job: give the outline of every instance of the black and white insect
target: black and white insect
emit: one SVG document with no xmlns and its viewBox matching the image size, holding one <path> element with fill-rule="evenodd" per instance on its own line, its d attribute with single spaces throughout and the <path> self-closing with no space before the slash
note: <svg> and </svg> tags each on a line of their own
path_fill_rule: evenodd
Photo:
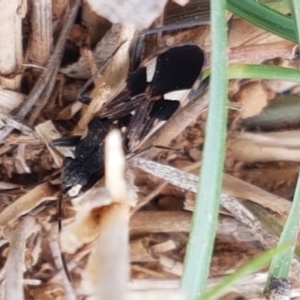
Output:
<svg viewBox="0 0 300 300">
<path fill-rule="evenodd" d="M 163 50 L 145 61 L 132 73 L 128 77 L 123 90 L 103 107 L 96 117 L 92 119 L 88 126 L 87 134 L 78 141 L 75 151 L 75 158 L 65 158 L 61 179 L 64 191 L 74 187 L 75 194 L 83 192 L 90 188 L 104 173 L 104 139 L 109 130 L 113 128 L 125 128 L 123 135 L 125 153 L 131 153 L 136 151 L 143 140 L 153 133 L 163 122 L 167 121 L 174 112 L 184 105 L 183 99 L 188 99 L 187 96 L 197 80 L 201 80 L 202 71 L 205 61 L 204 51 L 196 44 L 185 44 Z M 61 145 L 59 141 L 55 141 L 54 145 Z"/>
</svg>

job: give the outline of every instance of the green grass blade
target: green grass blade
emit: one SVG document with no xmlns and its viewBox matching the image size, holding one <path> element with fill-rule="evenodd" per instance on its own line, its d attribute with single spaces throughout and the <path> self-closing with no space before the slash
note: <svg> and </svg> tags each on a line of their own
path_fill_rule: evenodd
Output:
<svg viewBox="0 0 300 300">
<path fill-rule="evenodd" d="M 233 285 L 234 283 L 238 281 L 243 277 L 249 274 L 255 273 L 269 263 L 275 255 L 278 255 L 284 251 L 288 246 L 286 244 L 266 252 L 262 254 L 251 260 L 232 274 L 228 276 L 221 282 L 204 293 L 197 300 L 208 300 L 215 299 L 222 294 L 226 288 Z"/>
<path fill-rule="evenodd" d="M 299 0 L 290 0 L 290 4 L 291 10 L 292 15 L 295 26 L 296 31 L 298 39 L 298 47 L 300 43 L 299 35 L 300 33 L 300 11 Z M 299 48 L 300 50 L 300 47 Z"/>
<path fill-rule="evenodd" d="M 276 11 L 264 6 L 253 0 L 227 0 L 227 9 L 244 19 L 253 24 L 270 32 L 290 41 L 297 42 L 297 34 L 295 26 L 293 21 L 290 17 L 282 15 Z"/>
<path fill-rule="evenodd" d="M 249 201 L 244 201 L 243 203 L 256 218 L 258 219 L 265 229 L 279 237 L 283 229 L 283 226 L 277 221 L 273 215 L 272 215 L 265 209 L 261 206 L 253 202 Z M 296 245 L 295 250 L 295 254 L 299 260 L 300 258 L 300 246 Z"/>
<path fill-rule="evenodd" d="M 283 278 L 287 278 L 290 268 L 294 253 L 298 235 L 300 228 L 300 173 L 299 173 L 295 192 L 291 209 L 288 216 L 287 220 L 281 234 L 278 244 L 281 245 L 290 242 L 292 243 L 290 247 L 281 253 L 274 257 L 271 264 L 268 276 L 268 280 L 265 289 L 266 292 L 269 288 L 269 283 L 272 277 Z M 299 1 L 294 0 L 290 0 L 291 10 L 295 26 L 298 39 L 298 43 L 300 44 L 299 34 L 300 32 L 300 12 Z"/>
<path fill-rule="evenodd" d="M 300 82 L 300 74 L 299 70 L 269 65 L 263 65 L 241 64 L 238 64 L 229 66 L 228 73 L 229 79 L 240 79 L 244 78 L 261 79 L 267 79 L 291 81 Z"/>
<path fill-rule="evenodd" d="M 265 65 L 243 64 L 233 64 L 228 67 L 228 79 L 245 79 L 243 78 L 259 79 L 280 80 L 289 81 L 300 82 L 300 71 L 296 69 L 287 68 L 278 66 L 270 65 Z M 210 75 L 210 69 L 204 72 L 204 77 Z"/>
<path fill-rule="evenodd" d="M 275 0 L 259 0 L 259 3 L 279 12 L 283 14 L 287 14 L 290 13 L 290 9 L 289 0 L 279 0 L 281 1 Z"/>
<path fill-rule="evenodd" d="M 289 271 L 291 262 L 293 257 L 295 246 L 297 242 L 297 238 L 300 227 L 300 175 L 298 178 L 296 189 L 293 200 L 292 206 L 288 217 L 280 237 L 278 244 L 280 245 L 290 243 L 292 243 L 291 246 L 280 254 L 274 257 L 270 266 L 268 283 L 271 277 L 284 278 L 288 276 Z"/>
<path fill-rule="evenodd" d="M 208 275 L 215 236 L 218 217 L 224 159 L 226 130 L 227 112 L 227 65 L 228 61 L 227 54 L 227 27 L 225 10 L 226 6 L 226 0 L 211 0 L 211 33 L 212 45 L 211 68 L 210 95 L 210 99 L 206 131 L 206 136 L 203 154 L 201 173 L 195 207 L 192 222 L 192 227 L 189 239 L 184 265 L 184 270 L 181 283 L 183 288 L 187 293 L 189 299 L 194 299 L 200 296 L 205 289 Z"/>
</svg>

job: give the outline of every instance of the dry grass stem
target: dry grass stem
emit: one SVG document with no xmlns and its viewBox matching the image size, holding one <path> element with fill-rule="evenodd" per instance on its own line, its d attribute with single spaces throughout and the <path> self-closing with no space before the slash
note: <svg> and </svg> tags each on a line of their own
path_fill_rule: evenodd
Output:
<svg viewBox="0 0 300 300">
<path fill-rule="evenodd" d="M 46 68 L 41 75 L 25 101 L 21 106 L 16 116 L 17 119 L 22 121 L 37 101 L 43 92 L 47 85 L 49 80 L 57 69 L 57 66 L 60 62 L 65 48 L 65 44 L 72 27 L 80 4 L 80 0 L 75 0 L 72 8 L 69 13 L 66 17 L 66 21 L 63 28 L 61 32 L 53 53 L 46 66 Z M 0 131 L 0 141 L 2 141 L 12 132 L 12 128 L 8 127 Z"/>
<path fill-rule="evenodd" d="M 122 26 L 119 24 L 112 24 L 111 28 L 108 30 L 104 37 L 100 40 L 95 49 L 94 54 L 94 59 L 96 63 L 96 68 L 102 66 L 109 58 L 113 52 L 120 41 L 120 36 L 122 32 Z M 92 74 L 96 74 L 97 69 L 92 72 L 92 73 Z M 93 70 L 93 66 L 91 66 L 92 71 Z"/>
<path fill-rule="evenodd" d="M 32 28 L 31 41 L 29 47 L 29 59 L 35 64 L 39 65 L 44 66 L 48 60 L 52 49 L 52 0 L 36 0 L 32 2 Z"/>
<path fill-rule="evenodd" d="M 291 202 L 281 197 L 271 193 L 233 176 L 224 173 L 223 178 L 223 188 L 224 192 L 234 197 L 243 199 L 250 200 L 281 215 L 287 216 L 291 207 Z"/>
<path fill-rule="evenodd" d="M 59 120 L 68 120 L 72 118 L 75 114 L 81 110 L 83 105 L 82 103 L 78 101 L 79 102 L 75 102 L 69 105 L 63 109 L 62 110 L 58 115 L 57 118 Z"/>
<path fill-rule="evenodd" d="M 299 131 L 283 131 L 281 132 L 274 132 L 261 134 L 249 133 L 243 133 L 238 136 L 230 141 L 229 142 L 228 148 L 231 153 L 232 157 L 237 160 L 249 163 L 256 162 L 279 161 L 291 161 L 300 162 L 300 154 L 299 147 L 300 143 L 299 136 Z"/>
<path fill-rule="evenodd" d="M 7 90 L 0 88 L 0 101 L 1 111 L 4 113 L 9 113 L 14 109 L 18 107 L 24 100 L 25 99 L 25 95 L 14 91 Z"/>
<path fill-rule="evenodd" d="M 5 77 L 13 74 L 17 74 L 21 69 L 23 61 L 22 34 L 22 18 L 24 18 L 27 9 L 26 2 L 21 2 L 17 0 L 7 2 L 5 1 L 0 4 L 1 19 L 0 38 L 0 64 L 1 76 L 0 78 L 1 86 L 13 90 L 17 90 L 20 88 L 21 80 L 20 82 L 21 77 L 19 74 L 12 77 L 13 78 Z"/>
<path fill-rule="evenodd" d="M 109 63 L 102 76 L 95 80 L 95 87 L 91 93 L 92 102 L 91 102 L 82 118 L 78 123 L 74 131 L 74 134 L 81 134 L 85 129 L 87 125 L 93 116 L 101 109 L 102 105 L 113 97 L 119 91 L 121 86 L 123 87 L 129 68 L 129 56 L 128 54 L 130 45 L 135 33 L 134 27 L 129 25 L 122 27 L 119 38 L 118 45 L 121 45 Z"/>
<path fill-rule="evenodd" d="M 0 214 L 0 226 L 6 225 L 10 222 L 23 215 L 33 210 L 33 209 L 44 201 L 55 200 L 57 199 L 57 190 L 53 186 L 48 183 L 44 183 L 37 186 L 16 200 L 10 205 L 5 208 Z"/>
<path fill-rule="evenodd" d="M 136 206 L 132 208 L 131 212 L 131 216 L 132 215 L 149 202 L 156 196 L 163 191 L 163 189 L 169 184 L 166 182 L 164 182 L 157 186 L 157 187 L 141 200 L 138 202 Z M 200 163 L 198 162 L 195 163 L 183 169 L 185 171 L 194 171 L 195 169 L 199 169 Z"/>
<path fill-rule="evenodd" d="M 50 233 L 49 240 L 49 244 L 55 264 L 58 271 L 62 280 L 62 284 L 64 288 L 66 300 L 76 300 L 77 298 L 75 294 L 74 290 L 64 270 L 60 247 L 58 241 L 58 237 L 57 226 L 52 226 Z"/>
<path fill-rule="evenodd" d="M 197 187 L 198 177 L 194 175 L 178 170 L 174 168 L 143 159 L 139 158 L 131 159 L 131 163 L 135 166 L 141 169 L 167 181 L 181 188 L 185 189 L 194 193 L 197 191 Z M 277 238 L 266 232 L 257 219 L 243 206 L 234 198 L 230 196 L 223 193 L 221 196 L 221 206 L 227 210 L 239 221 L 243 224 L 247 226 L 255 237 L 261 242 L 263 246 L 268 248 L 274 246 L 277 240 Z"/>
<path fill-rule="evenodd" d="M 25 135 L 34 134 L 34 131 L 29 127 L 19 122 L 0 112 L 0 121 L 4 123 L 3 126 L 8 126 L 18 130 L 24 134 Z"/>
<path fill-rule="evenodd" d="M 140 49 L 142 68 L 156 53 L 160 62 L 163 48 L 190 43 L 198 44 L 204 50 L 206 59 L 203 71 L 207 71 L 210 63 L 211 37 L 209 24 L 188 28 L 138 36 L 139 32 L 133 24 L 111 23 L 93 11 L 88 2 L 77 0 L 33 0 L 27 12 L 27 2 L 0 3 L 0 12 L 3 22 L 0 32 L 0 126 L 1 199 L 0 216 L 2 270 L 0 272 L 0 299 L 85 299 L 89 300 L 184 299 L 178 278 L 182 273 L 183 263 L 194 207 L 205 135 L 209 89 L 207 80 L 197 79 L 187 97 L 182 96 L 180 107 L 166 122 L 158 122 L 162 116 L 155 116 L 158 103 L 159 113 L 164 115 L 166 102 L 151 102 L 146 118 L 158 117 L 153 126 L 143 120 L 136 126 L 149 126 L 150 132 L 143 140 L 132 143 L 135 127 L 127 127 L 131 115 L 140 116 L 136 109 L 129 111 L 137 102 L 128 103 L 126 98 L 105 121 L 111 127 L 122 127 L 122 133 L 112 130 L 100 144 L 103 151 L 102 156 L 94 155 L 94 139 L 81 141 L 78 148 L 73 149 L 80 137 L 66 137 L 84 134 L 91 119 L 108 111 L 104 106 L 121 92 L 138 101 L 143 94 L 150 95 L 156 82 L 144 84 L 143 75 L 150 75 L 150 68 L 140 70 L 129 77 L 139 61 L 138 56 L 130 65 L 130 57 L 140 37 L 145 37 Z M 208 287 L 212 287 L 255 256 L 275 246 L 278 239 L 277 224 L 283 224 L 289 212 L 300 161 L 298 123 L 277 128 L 279 132 L 271 132 L 274 128 L 257 127 L 251 120 L 264 119 L 270 108 L 275 117 L 279 94 L 285 93 L 282 102 L 290 97 L 296 103 L 300 85 L 296 83 L 266 80 L 243 79 L 229 81 L 227 143 L 220 208 Z M 262 63 L 295 69 L 299 69 L 295 45 L 233 16 L 230 21 L 228 50 L 231 62 Z M 262 290 L 267 278 L 265 273 L 256 273 L 234 284 L 221 300 L 232 300 L 243 295 L 248 299 L 263 299 Z M 79 195 L 69 193 L 64 189 L 68 175 L 63 169 L 68 163 L 65 157 L 76 157 L 79 162 L 70 173 L 72 178 L 84 182 L 88 177 L 103 173 L 94 158 L 103 159 L 105 175 L 92 187 L 84 186 Z M 295 258 L 291 265 L 290 278 L 295 288 L 300 286 L 300 264 Z M 205 4 L 204 12 L 192 9 L 193 16 L 209 18 L 208 0 L 195 0 Z M 170 18 L 168 8 L 151 27 L 154 31 Z M 246 204 L 259 205 L 259 212 L 269 217 L 269 224 Z M 53 147 L 52 139 L 61 138 L 71 147 Z M 61 194 L 62 198 L 60 215 L 54 202 Z M 147 9 L 138 16 L 143 19 L 150 16 Z M 300 290 L 292 289 L 292 297 L 300 297 Z M 61 221 L 61 231 L 56 230 L 58 216 Z M 141 2 L 137 11 L 150 5 Z M 181 7 L 177 16 L 186 16 Z M 165 73 L 151 66 L 160 75 Z M 120 9 L 121 18 L 127 15 Z M 64 271 L 65 263 L 70 274 Z M 68 281 L 69 274 L 73 282 Z"/>
<path fill-rule="evenodd" d="M 57 74 L 59 67 L 58 63 L 56 67 L 53 71 L 53 75 L 49 78 L 49 80 L 48 84 L 41 96 L 41 98 L 37 106 L 36 105 L 30 116 L 28 122 L 29 125 L 33 125 L 35 121 L 40 115 L 43 110 L 47 104 L 55 86 L 55 85 L 57 78 Z"/>
<path fill-rule="evenodd" d="M 20 144 L 19 146 L 18 144 L 18 148 L 17 152 L 15 165 L 18 173 L 31 173 L 31 171 L 27 164 L 26 165 L 25 156 L 25 149 L 26 145 L 24 144 Z"/>
<path fill-rule="evenodd" d="M 263 290 L 267 277 L 267 273 L 258 273 L 246 276 L 242 279 L 235 283 L 235 285 L 230 288 L 228 292 L 233 291 L 239 293 L 243 295 L 247 295 L 247 299 L 258 300 L 266 300 L 265 296 L 263 296 L 261 291 Z M 174 280 L 140 279 L 135 279 L 129 282 L 129 286 L 130 290 L 140 291 L 157 290 L 170 290 L 179 291 L 180 282 L 176 279 Z M 207 287 L 210 288 L 218 283 L 224 279 L 224 277 L 218 278 L 208 279 Z M 291 293 L 291 297 L 295 298 L 300 296 L 300 289 L 292 289 Z M 251 282 L 251 284 L 248 283 Z"/>
<path fill-rule="evenodd" d="M 23 275 L 25 264 L 24 265 L 25 253 L 25 244 L 28 237 L 30 235 L 33 233 L 33 227 L 35 226 L 35 222 L 34 218 L 30 217 L 26 217 L 21 221 L 11 235 L 10 244 L 10 251 L 4 267 L 5 269 L 5 299 L 7 300 L 11 299 L 22 300 L 24 299 L 23 288 Z"/>
<path fill-rule="evenodd" d="M 134 214 L 130 220 L 130 230 L 131 234 L 148 233 L 163 232 L 161 233 L 168 232 L 189 232 L 190 228 L 191 218 L 191 214 L 187 212 L 176 212 L 152 211 L 148 212 L 146 211 L 142 211 Z M 154 223 L 153 220 L 157 220 Z"/>
<path fill-rule="evenodd" d="M 154 233 L 184 232 L 188 233 L 190 229 L 191 219 L 191 214 L 186 212 L 158 211 L 141 211 L 132 216 L 130 220 L 130 230 L 131 234 Z M 236 240 L 242 242 L 247 242 L 258 241 L 257 237 L 252 234 L 248 227 L 247 227 L 231 217 L 221 216 L 220 215 L 217 230 L 217 234 L 232 237 Z M 153 219 L 158 220 L 153 223 Z"/>
<path fill-rule="evenodd" d="M 261 62 L 265 60 L 280 57 L 286 58 L 291 60 L 295 58 L 296 52 L 296 48 L 295 44 L 287 41 L 283 41 L 279 42 L 257 45 L 249 45 L 241 46 L 230 48 L 229 57 L 229 61 L 232 63 L 242 62 L 249 61 Z"/>
</svg>

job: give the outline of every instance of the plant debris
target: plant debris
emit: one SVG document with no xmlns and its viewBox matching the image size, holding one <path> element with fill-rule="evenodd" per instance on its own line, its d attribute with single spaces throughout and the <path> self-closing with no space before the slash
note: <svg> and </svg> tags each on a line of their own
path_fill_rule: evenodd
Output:
<svg viewBox="0 0 300 300">
<path fill-rule="evenodd" d="M 107 138 L 105 160 L 105 177 L 83 195 L 74 199 L 62 194 L 59 180 L 64 157 L 73 157 L 73 147 L 53 147 L 52 140 L 60 137 L 83 135 L 89 122 L 105 103 L 121 90 L 131 67 L 130 54 L 140 32 L 137 28 L 148 28 L 154 19 L 153 29 L 160 27 L 164 1 L 151 19 L 142 20 L 149 7 L 141 7 L 142 15 L 134 21 L 138 24 L 113 24 L 95 13 L 88 3 L 81 4 L 79 0 L 67 1 L 33 0 L 29 8 L 19 7 L 18 13 L 9 6 L 0 13 L 6 19 L 0 30 L 0 84 L 0 165 L 1 202 L 0 213 L 1 294 L 8 299 L 121 299 L 125 294 L 133 300 L 152 296 L 156 299 L 183 299 L 178 280 L 182 273 L 184 256 L 189 233 L 203 145 L 208 95 L 208 89 L 175 114 L 153 135 L 144 141 L 140 154 L 124 157 L 120 132 L 111 132 Z M 288 113 L 280 113 L 281 105 L 271 106 L 280 93 L 299 95 L 299 85 L 257 80 L 231 80 L 230 85 L 228 139 L 219 222 L 208 287 L 252 257 L 274 246 L 279 237 L 267 230 L 259 219 L 243 202 L 248 200 L 263 208 L 280 223 L 288 214 L 299 168 L 299 122 L 288 123 Z M 253 26 L 237 17 L 232 19 L 229 36 L 229 57 L 231 62 L 249 62 L 282 65 L 289 63 L 291 68 L 298 68 L 293 44 Z M 143 58 L 153 55 L 166 46 L 188 43 L 198 43 L 207 55 L 206 69 L 209 67 L 210 47 L 208 22 L 201 26 L 162 33 L 144 37 Z M 266 278 L 263 272 L 232 287 L 232 292 L 262 299 L 262 288 Z M 300 295 L 299 262 L 294 258 L 291 275 L 292 295 Z M 274 115 L 280 115 L 281 128 L 271 126 Z M 87 106 L 76 99 L 80 96 L 93 99 Z M 257 117 L 269 119 L 265 129 L 263 121 L 253 118 Z M 62 200 L 60 216 L 57 203 L 61 196 Z M 58 222 L 62 223 L 62 231 L 58 231 Z"/>
</svg>

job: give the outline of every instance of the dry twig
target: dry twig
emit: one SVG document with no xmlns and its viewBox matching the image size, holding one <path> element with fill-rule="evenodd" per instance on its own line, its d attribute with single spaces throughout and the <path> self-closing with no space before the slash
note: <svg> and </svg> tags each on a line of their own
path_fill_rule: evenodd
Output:
<svg viewBox="0 0 300 300">
<path fill-rule="evenodd" d="M 74 4 L 68 15 L 66 17 L 66 22 L 61 32 L 53 53 L 46 66 L 46 68 L 41 75 L 25 101 L 20 107 L 18 112 L 15 116 L 17 120 L 22 121 L 37 101 L 45 89 L 48 83 L 50 78 L 53 76 L 54 72 L 58 70 L 57 66 L 61 60 L 65 47 L 65 43 L 73 25 L 81 0 L 75 0 Z M 0 143 L 11 133 L 12 129 L 11 127 L 7 127 L 0 131 Z"/>
<path fill-rule="evenodd" d="M 5 292 L 5 299 L 15 299 L 22 300 L 24 299 L 23 290 L 23 280 L 25 249 L 25 244 L 28 236 L 32 234 L 35 223 L 34 218 L 27 216 L 18 225 L 17 229 L 11 233 L 10 248 L 10 252 L 4 267 L 6 272 L 5 277 L 6 281 Z"/>
</svg>

